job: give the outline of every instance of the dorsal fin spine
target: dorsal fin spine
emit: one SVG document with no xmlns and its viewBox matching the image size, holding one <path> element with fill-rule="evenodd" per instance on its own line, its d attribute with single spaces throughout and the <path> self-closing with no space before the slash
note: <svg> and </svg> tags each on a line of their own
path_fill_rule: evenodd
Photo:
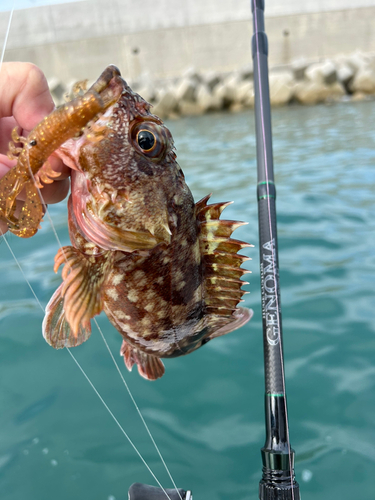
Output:
<svg viewBox="0 0 375 500">
<path fill-rule="evenodd" d="M 250 258 L 236 253 L 241 249 L 252 246 L 242 241 L 230 238 L 232 234 L 237 228 L 247 224 L 243 222 L 232 220 L 220 220 L 219 218 L 224 209 L 233 202 L 216 203 L 207 206 L 211 194 L 196 203 L 196 215 L 200 230 L 200 247 L 205 270 L 204 293 L 206 307 L 211 314 L 231 317 L 245 293 L 240 287 L 249 283 L 240 280 L 241 276 L 250 271 L 240 268 L 241 264 Z"/>
</svg>

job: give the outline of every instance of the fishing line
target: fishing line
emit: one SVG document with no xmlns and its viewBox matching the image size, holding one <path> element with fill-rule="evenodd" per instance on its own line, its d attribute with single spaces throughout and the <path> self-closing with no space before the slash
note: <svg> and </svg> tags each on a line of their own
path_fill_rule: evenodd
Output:
<svg viewBox="0 0 375 500">
<path fill-rule="evenodd" d="M 10 246 L 4 233 L 3 233 L 0 228 L 1 235 L 3 236 L 3 239 L 15 261 L 25 280 L 38 304 L 44 313 L 44 309 L 39 300 L 35 292 L 21 266 Z"/>
<path fill-rule="evenodd" d="M 95 317 L 93 320 L 96 325 L 108 351 L 124 385 L 147 432 L 155 449 L 157 452 L 168 475 L 173 485 L 181 500 L 183 500 L 169 469 L 160 451 L 142 414 L 132 394 L 128 385 L 125 380 L 112 352 Z M 66 263 L 68 262 L 56 230 L 51 216 L 42 194 L 41 189 L 38 187 L 29 162 L 29 154 L 27 154 L 27 160 L 30 174 L 32 178 L 42 202 L 46 208 L 46 214 L 60 249 L 62 249 Z M 81 367 L 79 366 L 81 370 L 101 400 L 109 411 L 110 411 L 93 385 Z M 68 348 L 69 353 L 77 364 L 79 364 L 69 349 Z M 27 143 L 26 147 L 28 153 L 30 147 Z M 128 438 L 131 445 L 134 447 L 133 443 Z M 124 430 L 121 429 L 124 434 L 128 437 Z M 29 285 L 32 291 L 33 291 L 30 284 Z M 143 458 L 141 457 L 142 461 L 144 462 Z M 160 485 L 159 481 L 156 482 L 161 486 Z M 115 418 L 117 424 L 119 425 L 116 419 Z M 164 487 L 162 488 L 165 493 Z M 33 292 L 35 297 L 36 297 L 35 293 Z M 138 454 L 140 453 L 136 450 Z M 42 309 L 44 313 L 43 307 Z"/>
<path fill-rule="evenodd" d="M 257 50 L 256 55 L 258 71 L 258 75 L 260 99 L 262 132 L 262 140 L 264 159 L 266 167 L 265 169 L 267 201 L 268 207 L 268 216 L 269 230 L 271 237 L 270 242 L 275 238 L 272 230 L 272 224 L 270 216 L 271 209 L 270 202 L 270 197 L 268 171 L 268 162 L 266 144 L 266 138 L 263 108 L 262 89 L 261 80 L 260 59 L 259 42 L 257 34 L 258 34 L 258 25 L 257 16 L 254 15 L 255 31 L 256 35 L 255 38 Z M 286 400 L 284 398 L 284 407 L 286 418 L 286 428 L 288 447 L 289 464 L 291 480 L 291 491 L 293 500 L 294 500 L 293 477 L 293 471 L 289 432 L 289 424 Z M 285 396 L 284 356 L 283 355 L 282 345 L 279 338 L 279 344 L 281 363 L 283 392 Z M 272 263 L 276 263 L 276 258 L 274 245 L 270 244 L 271 249 Z M 272 267 L 274 283 L 279 283 L 276 274 L 276 267 L 274 264 Z M 281 335 L 281 332 L 279 315 L 277 313 L 277 324 L 279 335 Z M 276 305 L 278 312 L 279 310 L 279 298 L 278 293 L 275 293 Z M 256 11 L 256 1 L 252 0 L 254 13 Z"/>
<path fill-rule="evenodd" d="M 156 482 L 163 491 L 169 500 L 171 500 L 169 496 L 151 469 L 133 442 L 121 425 L 100 394 L 78 361 L 72 353 L 69 348 L 66 348 L 72 358 L 96 394 L 102 403 L 132 447 L 148 470 Z M 16 256 L 12 250 L 6 238 L 4 233 L 0 230 L 2 236 L 10 252 L 21 272 L 34 296 L 43 313 L 46 312 L 45 311 L 24 272 Z M 130 391 L 127 386 L 129 394 L 131 395 Z M 131 397 L 134 403 L 135 402 L 132 396 Z"/>
<path fill-rule="evenodd" d="M 99 398 L 118 426 L 126 438 L 146 467 L 152 476 L 159 486 L 163 491 L 169 500 L 171 500 L 165 489 L 163 487 L 142 456 L 128 435 L 116 418 L 99 393 L 77 360 L 74 356 L 68 347 L 67 350 L 74 361 Z M 182 499 L 180 495 L 181 500 Z"/>
<path fill-rule="evenodd" d="M 108 351 L 117 370 L 133 403 L 150 438 L 164 466 L 171 481 L 179 496 L 181 500 L 183 500 L 179 490 L 176 485 L 160 451 L 139 408 L 121 371 L 108 344 L 100 327 L 95 317 L 93 320 L 96 325 Z"/>
<path fill-rule="evenodd" d="M 142 414 L 128 385 L 125 380 L 121 371 L 110 348 L 98 323 L 95 317 L 93 320 L 100 334 L 112 360 L 128 393 L 133 404 L 150 438 L 152 443 L 155 448 L 169 477 L 181 500 L 183 500 L 174 480 L 166 463 L 156 443 Z M 29 170 L 42 202 L 46 207 L 46 214 L 60 249 L 63 251 L 66 263 L 68 262 L 60 240 L 59 238 L 52 219 L 40 189 L 35 182 L 35 178 L 31 169 L 29 161 L 29 155 L 27 155 Z M 30 147 L 27 144 L 27 150 L 28 152 Z M 69 353 L 73 356 L 68 348 Z M 95 388 L 93 389 L 97 392 Z"/>
<path fill-rule="evenodd" d="M 0 71 L 1 73 L 2 65 L 6 48 L 11 26 L 13 15 L 15 8 L 15 6 L 16 0 L 13 0 L 13 5 L 10 14 L 7 27 L 6 33 L 5 37 L 2 51 L 1 55 L 0 64 Z"/>
<path fill-rule="evenodd" d="M 137 412 L 152 442 L 171 481 L 181 500 L 181 495 L 166 463 L 136 402 L 123 376 L 111 350 L 96 319 L 93 319 L 96 325 L 122 381 Z M 140 458 L 154 479 L 163 491 L 169 500 L 170 498 L 165 490 L 140 453 L 105 402 L 69 348 L 68 351 L 70 355 L 97 395 L 102 403 L 115 421 L 118 426 Z M 4 233 L 0 230 L 0 232 L 9 250 L 31 291 L 35 299 L 43 312 L 45 311 L 36 294 L 6 238 Z M 38 193 L 42 202 L 45 206 L 46 210 L 45 214 L 49 221 L 56 240 L 60 249 L 62 249 L 62 245 L 56 230 L 52 219 L 39 187 L 37 187 Z M 13 0 L 13 4 L 8 23 L 7 29 L 0 61 L 0 73 L 11 26 L 16 0 Z M 35 185 L 35 179 L 30 166 L 29 155 L 27 155 L 28 165 L 30 173 Z"/>
</svg>

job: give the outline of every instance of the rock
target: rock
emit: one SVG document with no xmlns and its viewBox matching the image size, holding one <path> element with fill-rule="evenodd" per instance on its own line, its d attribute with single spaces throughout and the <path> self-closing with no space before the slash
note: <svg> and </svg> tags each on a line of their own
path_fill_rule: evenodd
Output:
<svg viewBox="0 0 375 500">
<path fill-rule="evenodd" d="M 225 108 L 230 108 L 235 109 L 235 105 L 240 104 L 242 109 L 243 106 L 249 107 L 254 105 L 254 85 L 252 80 L 240 80 L 240 74 L 233 74 L 228 76 L 225 80 L 214 89 L 214 95 L 219 97 L 222 101 L 222 106 Z"/>
<path fill-rule="evenodd" d="M 329 94 L 329 90 L 328 86 L 322 83 L 313 82 L 313 81 L 304 80 L 296 83 L 293 89 L 293 93 L 295 98 L 299 103 L 308 105 L 320 103 L 325 101 Z"/>
<path fill-rule="evenodd" d="M 253 80 L 253 65 L 254 64 L 250 63 L 241 68 L 239 71 L 239 76 L 240 80 Z"/>
<path fill-rule="evenodd" d="M 368 56 L 359 51 L 357 51 L 347 57 L 347 64 L 352 68 L 355 73 L 369 66 L 369 64 L 370 60 Z"/>
<path fill-rule="evenodd" d="M 346 91 L 343 85 L 339 82 L 336 82 L 332 84 L 327 86 L 327 87 L 328 94 L 326 100 L 327 102 L 340 100 L 346 95 Z"/>
<path fill-rule="evenodd" d="M 314 63 L 309 66 L 305 71 L 305 77 L 308 81 L 318 83 L 322 83 L 323 81 L 322 76 L 320 71 L 320 67 L 319 63 Z"/>
<path fill-rule="evenodd" d="M 293 94 L 293 74 L 289 71 L 280 71 L 280 72 L 269 73 L 269 82 L 270 96 L 271 106 L 280 106 L 289 103 L 292 98 Z"/>
<path fill-rule="evenodd" d="M 153 85 L 149 84 L 150 85 L 145 85 L 141 87 L 137 90 L 137 93 L 145 100 L 150 103 L 152 103 L 156 102 L 157 97 L 157 93 L 156 89 Z"/>
<path fill-rule="evenodd" d="M 152 110 L 153 113 L 163 118 L 167 117 L 171 114 L 175 112 L 177 108 L 177 100 L 173 91 L 171 88 L 166 88 L 160 90 L 157 96 L 156 104 L 154 106 Z"/>
<path fill-rule="evenodd" d="M 221 99 L 224 108 L 227 108 L 235 102 L 237 102 L 237 88 L 239 83 L 238 80 L 238 75 L 229 75 L 223 82 L 217 85 L 214 89 L 213 94 L 216 98 Z"/>
<path fill-rule="evenodd" d="M 184 79 L 191 80 L 197 84 L 197 83 L 201 83 L 203 80 L 202 76 L 198 73 L 194 67 L 189 67 L 182 75 L 182 76 Z"/>
<path fill-rule="evenodd" d="M 364 67 L 359 69 L 350 85 L 350 89 L 353 93 L 358 92 L 369 94 L 375 94 L 375 70 L 369 67 Z"/>
<path fill-rule="evenodd" d="M 241 81 L 237 88 L 237 101 L 242 105 L 240 106 L 249 107 L 254 107 L 254 86 L 253 81 Z"/>
<path fill-rule="evenodd" d="M 336 68 L 332 61 L 328 60 L 322 63 L 317 63 L 313 64 L 306 69 L 305 74 L 308 80 L 312 82 L 320 83 L 331 84 L 337 81 L 337 77 Z"/>
<path fill-rule="evenodd" d="M 299 80 L 303 80 L 305 76 L 305 72 L 309 65 L 306 59 L 302 58 L 301 58 L 292 62 L 291 68 L 293 73 L 294 79 L 298 81 Z"/>
<path fill-rule="evenodd" d="M 180 103 L 180 101 L 195 102 L 195 93 L 197 85 L 196 81 L 189 77 L 183 77 L 180 81 L 175 88 L 175 94 L 176 98 Z"/>
<path fill-rule="evenodd" d="M 200 106 L 198 102 L 194 102 L 182 101 L 179 104 L 179 111 L 181 115 L 186 116 L 194 116 L 203 114 L 204 112 L 203 108 Z"/>
<path fill-rule="evenodd" d="M 354 71 L 352 67 L 351 67 L 347 64 L 343 64 L 337 68 L 337 77 L 338 81 L 342 83 L 345 87 L 347 85 L 354 76 Z"/>
<path fill-rule="evenodd" d="M 354 102 L 361 102 L 369 98 L 368 97 L 366 94 L 365 94 L 361 92 L 355 92 L 351 97 L 351 101 Z"/>
<path fill-rule="evenodd" d="M 223 108 L 224 106 L 224 101 L 226 108 L 228 105 L 228 100 L 230 105 L 231 101 L 228 99 L 227 94 L 227 89 L 224 83 L 222 82 L 216 86 L 213 91 L 213 95 L 218 99 L 220 99 L 223 104 Z"/>
<path fill-rule="evenodd" d="M 321 73 L 322 71 L 323 82 L 329 85 L 333 84 L 338 81 L 337 80 L 337 73 L 335 65 L 332 61 L 328 60 L 322 64 Z"/>
<path fill-rule="evenodd" d="M 196 96 L 196 100 L 198 104 L 202 110 L 202 112 L 217 111 L 221 109 L 223 105 L 223 102 L 220 96 L 213 94 L 208 86 L 202 83 L 197 89 Z"/>
<path fill-rule="evenodd" d="M 241 111 L 245 108 L 244 107 L 241 103 L 237 102 L 235 102 L 229 107 L 229 111 L 232 113 L 236 113 Z"/>
<path fill-rule="evenodd" d="M 132 80 L 127 79 L 127 81 L 130 87 L 137 92 L 139 92 L 139 89 L 154 85 L 153 82 L 152 78 L 149 72 L 143 72 L 140 74 L 135 78 L 131 79 Z"/>
<path fill-rule="evenodd" d="M 143 72 L 137 79 L 137 85 L 136 92 L 140 94 L 143 98 L 149 102 L 155 102 L 157 95 L 157 89 L 154 80 L 148 72 Z"/>
<path fill-rule="evenodd" d="M 211 71 L 205 75 L 204 78 L 204 82 L 211 91 L 213 90 L 215 86 L 219 84 L 221 80 L 219 73 L 212 71 Z"/>
</svg>

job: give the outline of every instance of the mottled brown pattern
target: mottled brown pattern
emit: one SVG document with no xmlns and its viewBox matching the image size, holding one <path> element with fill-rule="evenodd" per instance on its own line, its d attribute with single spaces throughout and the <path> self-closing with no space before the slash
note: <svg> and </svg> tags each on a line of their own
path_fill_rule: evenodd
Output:
<svg viewBox="0 0 375 500">
<path fill-rule="evenodd" d="M 239 267 L 246 258 L 235 253 L 247 244 L 229 238 L 239 224 L 235 221 L 220 221 L 219 216 L 227 204 L 207 205 L 208 197 L 195 204 L 177 161 L 171 135 L 160 119 L 150 113 L 150 106 L 116 74 L 107 85 L 114 89 L 121 88 L 120 97 L 104 114 L 88 127 L 80 138 L 67 141 L 57 152 L 75 169 L 72 176 L 72 193 L 69 203 L 69 228 L 72 246 L 65 248 L 64 284 L 58 288 L 48 305 L 44 325 L 44 336 L 55 348 L 79 344 L 89 337 L 91 330 L 89 319 L 102 308 L 123 338 L 121 353 L 129 370 L 136 363 L 141 376 L 155 380 L 165 372 L 160 358 L 180 356 L 195 350 L 212 338 L 229 332 L 243 325 L 252 316 L 248 310 L 237 307 L 243 294 L 240 277 L 246 272 Z M 152 147 L 144 148 L 137 138 L 142 129 L 152 144 L 152 136 L 156 141 Z M 103 92 L 105 85 L 101 77 L 93 87 Z M 64 248 L 56 257 L 56 266 L 63 264 Z"/>
</svg>

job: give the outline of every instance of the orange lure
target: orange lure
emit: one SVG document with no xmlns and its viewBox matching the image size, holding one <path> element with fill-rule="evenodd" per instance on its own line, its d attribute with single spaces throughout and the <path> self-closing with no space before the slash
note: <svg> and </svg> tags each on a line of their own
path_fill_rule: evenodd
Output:
<svg viewBox="0 0 375 500">
<path fill-rule="evenodd" d="M 114 97 L 107 94 L 99 95 L 107 87 L 107 82 L 119 71 L 114 67 L 110 67 L 87 93 L 60 107 L 44 118 L 30 133 L 27 138 L 19 137 L 16 128 L 12 134 L 13 142 L 10 143 L 10 158 L 17 159 L 17 163 L 0 181 L 0 219 L 7 223 L 10 231 L 20 237 L 29 238 L 36 233 L 43 216 L 43 205 L 38 190 L 44 186 L 39 182 L 50 183 L 60 174 L 53 171 L 47 161 L 49 156 L 65 142 L 79 133 L 90 121 L 112 103 Z M 24 188 L 26 192 L 26 199 L 18 219 L 14 217 L 16 198 Z M 23 143 L 23 148 L 16 147 L 14 143 Z"/>
</svg>

